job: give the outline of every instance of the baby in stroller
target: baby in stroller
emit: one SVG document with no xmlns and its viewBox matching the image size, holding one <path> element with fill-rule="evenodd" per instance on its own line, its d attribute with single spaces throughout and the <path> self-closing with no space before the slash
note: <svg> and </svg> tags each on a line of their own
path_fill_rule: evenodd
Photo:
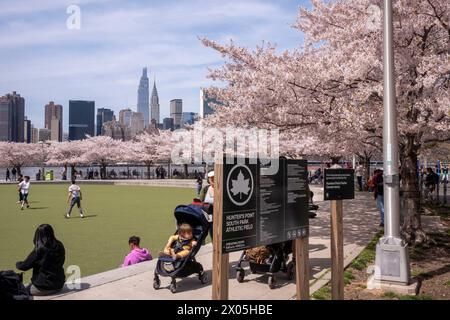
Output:
<svg viewBox="0 0 450 320">
<path fill-rule="evenodd" d="M 156 290 L 160 288 L 161 282 L 159 276 L 167 277 L 171 277 L 172 280 L 169 288 L 173 294 L 177 291 L 176 278 L 185 278 L 193 274 L 197 274 L 202 284 L 206 283 L 207 279 L 203 267 L 195 258 L 203 243 L 208 234 L 209 227 L 209 223 L 204 213 L 200 207 L 193 205 L 181 205 L 176 208 L 174 214 L 177 221 L 177 229 L 174 235 L 170 237 L 163 251 L 159 255 L 154 275 L 153 287 Z"/>
<path fill-rule="evenodd" d="M 178 229 L 178 234 L 172 235 L 169 239 L 164 249 L 164 251 L 159 253 L 159 257 L 171 257 L 176 263 L 176 261 L 187 257 L 191 251 L 193 247 L 197 245 L 197 241 L 194 240 L 193 235 L 192 227 L 186 223 L 182 223 Z"/>
</svg>

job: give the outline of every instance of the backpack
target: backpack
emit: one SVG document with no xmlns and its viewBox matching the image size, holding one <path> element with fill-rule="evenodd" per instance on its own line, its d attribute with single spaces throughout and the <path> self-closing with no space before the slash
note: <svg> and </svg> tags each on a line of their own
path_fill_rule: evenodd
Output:
<svg viewBox="0 0 450 320">
<path fill-rule="evenodd" d="M 9 270 L 7 271 L 0 271 L 0 300 L 29 300 L 30 296 L 27 290 L 23 284 L 23 273 L 18 274 L 13 271 Z"/>
</svg>

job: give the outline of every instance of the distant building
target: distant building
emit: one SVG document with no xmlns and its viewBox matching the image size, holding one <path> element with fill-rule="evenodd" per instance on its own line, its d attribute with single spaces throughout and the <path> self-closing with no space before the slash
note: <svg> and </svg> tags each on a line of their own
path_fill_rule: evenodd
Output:
<svg viewBox="0 0 450 320">
<path fill-rule="evenodd" d="M 0 97 L 0 141 L 21 142 L 25 142 L 24 135 L 25 106 L 25 99 L 18 94 L 14 90 L 13 93 Z"/>
<path fill-rule="evenodd" d="M 149 115 L 149 80 L 147 74 L 147 68 L 144 68 L 143 71 L 140 81 L 138 91 L 137 108 L 137 112 L 141 113 L 143 115 L 144 121 L 144 127 L 148 126 L 150 122 Z"/>
<path fill-rule="evenodd" d="M 38 143 L 39 141 L 39 130 L 38 128 L 34 128 L 32 124 L 31 129 L 31 143 Z"/>
<path fill-rule="evenodd" d="M 173 131 L 174 129 L 174 122 L 173 118 L 164 118 L 163 121 L 163 130 L 169 130 Z"/>
<path fill-rule="evenodd" d="M 144 130 L 144 117 L 142 113 L 138 112 L 133 112 L 131 116 L 131 134 L 133 137 Z"/>
<path fill-rule="evenodd" d="M 95 135 L 95 102 L 93 101 L 69 100 L 69 141 L 78 140 L 82 140 L 86 138 L 86 135 L 93 136 Z"/>
<path fill-rule="evenodd" d="M 50 140 L 59 142 L 63 141 L 62 130 L 62 126 L 61 128 L 62 123 L 59 119 L 55 118 L 52 118 L 51 123 L 51 135 Z"/>
<path fill-rule="evenodd" d="M 102 130 L 102 135 L 105 136 L 111 137 L 112 139 L 125 141 L 125 133 L 124 126 L 121 125 L 118 121 L 114 120 L 103 123 Z"/>
<path fill-rule="evenodd" d="M 96 129 L 97 127 L 96 134 L 97 136 L 102 135 L 102 128 L 104 123 L 108 122 L 113 121 L 114 117 L 114 113 L 113 110 L 105 108 L 99 108 L 98 110 L 97 108 L 96 125 Z"/>
<path fill-rule="evenodd" d="M 205 89 L 200 89 L 200 103 L 199 118 L 202 119 L 209 115 L 213 113 L 213 108 L 209 105 L 216 100 L 208 98 L 207 93 L 203 90 Z"/>
<path fill-rule="evenodd" d="M 38 141 L 43 141 L 43 142 L 51 140 L 51 131 L 50 129 L 42 128 L 44 129 L 39 129 L 38 137 Z"/>
<path fill-rule="evenodd" d="M 193 112 L 183 112 L 182 115 L 181 124 L 181 128 L 184 128 L 185 126 L 194 124 L 194 122 L 198 120 L 198 114 Z"/>
<path fill-rule="evenodd" d="M 174 128 L 176 129 L 181 127 L 181 121 L 183 109 L 182 104 L 182 99 L 174 99 L 170 101 L 170 117 L 174 119 Z"/>
<path fill-rule="evenodd" d="M 32 137 L 32 133 L 31 131 L 32 127 L 31 120 L 28 120 L 27 117 L 24 117 L 24 142 L 29 143 L 31 143 Z"/>
<path fill-rule="evenodd" d="M 62 105 L 56 104 L 51 100 L 45 107 L 45 120 L 44 127 L 52 131 L 51 140 L 61 142 L 63 138 L 63 109 Z"/>
<path fill-rule="evenodd" d="M 156 86 L 156 82 L 154 81 L 153 89 L 152 90 L 150 106 L 151 112 L 151 120 L 155 120 L 157 125 L 158 124 L 160 123 L 160 107 L 158 94 Z"/>
<path fill-rule="evenodd" d="M 132 110 L 128 108 L 129 109 L 123 109 L 119 111 L 119 123 L 126 127 L 131 127 L 131 119 L 133 111 Z"/>
</svg>

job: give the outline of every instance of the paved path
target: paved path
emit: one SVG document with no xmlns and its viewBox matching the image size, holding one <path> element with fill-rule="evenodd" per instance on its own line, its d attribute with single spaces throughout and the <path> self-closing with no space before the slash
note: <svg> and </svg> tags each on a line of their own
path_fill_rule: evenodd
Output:
<svg viewBox="0 0 450 320">
<path fill-rule="evenodd" d="M 168 289 L 171 280 L 167 278 L 161 278 L 161 289 L 157 291 L 152 288 L 153 272 L 156 262 L 155 260 L 126 268 L 114 270 L 88 277 L 82 279 L 82 291 L 67 291 L 61 295 L 47 298 L 45 299 L 66 299 L 70 300 L 83 299 L 118 299 L 122 300 L 131 299 L 211 299 L 211 281 L 203 286 L 195 276 L 177 281 L 178 293 L 172 294 Z M 344 201 L 344 252 L 346 265 L 357 256 L 370 241 L 378 230 L 379 219 L 375 204 L 370 194 L 357 193 L 356 199 L 351 201 Z M 282 272 L 277 277 L 277 287 L 272 290 L 268 288 L 266 276 L 250 274 L 249 270 L 243 283 L 237 283 L 234 267 L 241 253 L 232 253 L 230 257 L 230 270 L 229 291 L 230 299 L 292 299 L 295 294 L 295 281 L 288 281 Z M 329 204 L 325 202 L 317 202 L 320 206 L 317 218 L 311 220 L 310 243 L 311 291 L 315 291 L 327 282 L 327 270 L 330 266 L 330 229 Z M 212 245 L 207 245 L 202 248 L 197 256 L 198 261 L 202 263 L 208 275 L 208 279 L 211 279 Z M 316 199 L 322 199 L 321 191 L 315 188 Z"/>
</svg>

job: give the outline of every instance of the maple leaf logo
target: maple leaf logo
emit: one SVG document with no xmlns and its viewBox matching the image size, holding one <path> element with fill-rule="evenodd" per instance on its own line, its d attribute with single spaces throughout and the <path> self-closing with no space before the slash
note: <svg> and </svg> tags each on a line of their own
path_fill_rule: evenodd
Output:
<svg viewBox="0 0 450 320">
<path fill-rule="evenodd" d="M 236 180 L 232 180 L 232 189 L 230 190 L 233 194 L 233 196 L 239 195 L 240 199 L 242 199 L 242 194 L 248 195 L 250 190 L 249 183 L 249 179 L 245 179 L 244 175 L 243 175 L 241 170 L 240 170 Z"/>
</svg>

